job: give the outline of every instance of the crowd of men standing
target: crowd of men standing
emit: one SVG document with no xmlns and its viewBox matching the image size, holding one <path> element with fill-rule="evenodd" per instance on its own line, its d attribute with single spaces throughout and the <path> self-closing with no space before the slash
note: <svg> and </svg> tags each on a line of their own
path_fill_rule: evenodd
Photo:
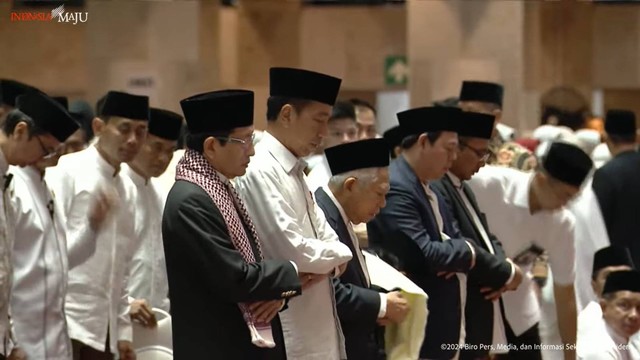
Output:
<svg viewBox="0 0 640 360">
<path fill-rule="evenodd" d="M 175 359 L 385 359 L 390 351 L 384 328 L 403 325 L 412 320 L 412 306 L 400 287 L 383 288 L 372 278 L 364 248 L 389 264 L 428 295 L 428 319 L 417 334 L 420 349 L 405 356 L 422 359 L 541 359 L 540 301 L 532 267 L 542 254 L 547 253 L 562 348 L 556 349 L 567 359 L 640 359 L 640 273 L 634 270 L 640 254 L 634 235 L 640 224 L 633 211 L 640 198 L 640 156 L 636 149 L 636 115 L 626 110 L 610 110 L 605 120 L 606 142 L 614 158 L 594 173 L 591 157 L 574 137 L 553 138 L 533 151 L 513 142 L 513 132 L 501 122 L 504 89 L 497 83 L 463 81 L 458 99 L 398 112 L 398 125 L 378 137 L 375 128 L 375 109 L 364 101 L 337 101 L 341 80 L 330 75 L 294 68 L 271 68 L 266 129 L 257 140 L 254 125 L 254 93 L 247 90 L 216 90 L 180 100 L 182 114 L 150 107 L 148 97 L 111 90 L 97 102 L 95 115 L 86 103 L 52 97 L 31 86 L 11 80 L 0 80 L 2 130 L 0 134 L 0 171 L 4 177 L 0 216 L 0 356 L 12 359 L 136 359 L 131 321 L 152 329 L 156 323 L 153 307 L 171 312 Z M 181 141 L 185 147 L 167 187 L 161 180 Z"/>
</svg>

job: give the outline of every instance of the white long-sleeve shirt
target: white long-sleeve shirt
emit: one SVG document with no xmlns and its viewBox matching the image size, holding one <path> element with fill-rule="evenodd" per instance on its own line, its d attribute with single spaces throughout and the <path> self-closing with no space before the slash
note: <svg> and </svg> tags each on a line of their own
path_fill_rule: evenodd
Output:
<svg viewBox="0 0 640 360">
<path fill-rule="evenodd" d="M 136 228 L 135 232 L 140 235 L 140 246 L 133 256 L 128 283 L 129 295 L 135 299 L 146 299 L 152 307 L 169 311 L 168 284 L 161 228 L 162 216 L 166 195 L 162 193 L 154 179 L 146 179 L 124 164 L 121 171 L 134 182 L 137 191 L 135 201 L 136 215 L 135 224 Z"/>
<path fill-rule="evenodd" d="M 1 187 L 0 206 L 0 343 L 0 353 L 5 353 L 6 338 L 9 334 L 9 305 L 12 283 L 12 267 L 11 254 L 13 246 L 13 235 L 10 204 L 8 204 L 8 191 L 5 191 L 5 181 L 3 177 L 7 174 L 8 166 L 8 162 L 0 149 L 0 183 Z"/>
<path fill-rule="evenodd" d="M 610 242 L 599 204 L 592 187 L 591 177 L 583 186 L 581 193 L 576 199 L 572 201 L 568 207 L 576 219 L 575 238 L 575 246 L 576 250 L 575 267 L 576 271 L 574 288 L 576 297 L 576 305 L 579 312 L 583 309 L 592 301 L 597 301 L 597 297 L 592 288 L 591 283 L 591 277 L 595 252 L 602 248 L 609 246 Z"/>
<path fill-rule="evenodd" d="M 68 276 L 68 260 L 64 227 L 59 220 L 60 213 L 54 211 L 53 202 L 50 192 L 39 170 L 32 166 L 21 168 L 12 166 L 9 171 L 14 175 L 10 188 L 14 222 L 15 239 L 13 250 L 13 283 L 11 303 L 11 312 L 14 335 L 17 344 L 26 354 L 29 359 L 56 360 L 72 359 L 72 352 L 65 316 L 64 307 Z"/>
<path fill-rule="evenodd" d="M 553 271 L 554 283 L 560 285 L 572 285 L 575 277 L 574 266 L 575 253 L 574 242 L 575 220 L 569 210 L 545 211 L 530 215 L 528 195 L 530 182 L 534 174 L 522 172 L 514 169 L 494 166 L 484 166 L 468 183 L 474 192 L 478 203 L 485 213 L 491 230 L 501 242 L 506 256 L 513 259 L 520 253 L 534 244 L 548 251 L 550 267 Z M 526 273 L 520 286 L 515 291 L 507 292 L 502 295 L 506 317 L 515 334 L 519 335 L 540 321 L 540 310 L 533 286 L 533 278 L 528 265 L 521 268 Z"/>
<path fill-rule="evenodd" d="M 64 156 L 60 159 L 58 166 L 47 171 L 46 179 L 62 209 L 63 221 L 66 225 L 68 253 L 73 253 L 76 248 L 87 248 L 87 242 L 95 242 L 95 252 L 86 261 L 69 271 L 69 281 L 65 305 L 70 337 L 98 350 L 104 350 L 108 333 L 110 341 L 109 346 L 112 353 L 117 353 L 117 340 L 132 340 L 132 330 L 129 315 L 128 293 L 126 289 L 127 279 L 132 256 L 139 246 L 139 237 L 135 233 L 135 200 L 135 188 L 130 179 L 118 172 L 99 154 L 94 145 L 82 151 Z M 103 223 L 93 238 L 86 235 L 91 232 L 86 220 L 97 192 L 102 187 L 109 187 L 116 191 L 119 199 L 117 207 Z"/>
<path fill-rule="evenodd" d="M 295 262 L 299 271 L 321 274 L 328 274 L 352 258 L 349 248 L 340 242 L 335 232 L 327 222 L 320 208 L 316 205 L 304 179 L 304 162 L 300 161 L 273 136 L 265 131 L 263 138 L 256 146 L 256 154 L 252 159 L 246 174 L 235 181 L 237 188 L 249 211 L 261 240 L 264 254 L 266 259 L 287 259 Z M 305 290 L 303 294 L 290 300 L 288 309 L 280 314 L 288 359 L 303 360 L 331 360 L 345 358 L 344 340 L 337 316 L 332 284 L 328 278 Z"/>
</svg>

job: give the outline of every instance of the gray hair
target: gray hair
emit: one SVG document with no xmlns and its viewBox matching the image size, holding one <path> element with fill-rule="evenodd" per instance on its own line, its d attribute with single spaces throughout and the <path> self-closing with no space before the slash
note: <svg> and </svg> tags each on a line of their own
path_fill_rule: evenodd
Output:
<svg viewBox="0 0 640 360">
<path fill-rule="evenodd" d="M 332 176 L 329 181 L 330 188 L 341 187 L 347 179 L 352 177 L 358 179 L 358 183 L 362 186 L 369 185 L 379 180 L 379 173 L 382 168 L 364 168 L 350 171 L 336 175 Z"/>
</svg>

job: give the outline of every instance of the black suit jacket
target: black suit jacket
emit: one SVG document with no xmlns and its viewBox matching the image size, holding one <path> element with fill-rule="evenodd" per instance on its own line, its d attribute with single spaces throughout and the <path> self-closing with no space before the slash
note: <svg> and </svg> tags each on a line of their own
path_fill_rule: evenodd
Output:
<svg viewBox="0 0 640 360">
<path fill-rule="evenodd" d="M 281 327 L 278 316 L 272 321 L 273 333 L 277 346 L 273 349 L 259 348 L 252 344 L 249 331 L 238 306 L 239 302 L 282 299 L 302 293 L 297 273 L 290 261 L 270 260 L 247 264 L 233 245 L 228 230 L 221 213 L 204 190 L 189 182 L 177 181 L 171 189 L 166 202 L 162 224 L 163 238 L 170 293 L 172 320 L 174 358 L 178 360 L 187 359 L 286 359 Z M 251 243 L 255 255 L 257 245 L 250 235 Z"/>
<path fill-rule="evenodd" d="M 502 245 L 490 231 L 484 214 L 480 211 L 474 195 L 470 187 L 463 183 L 463 190 L 469 201 L 479 218 L 481 223 L 490 239 L 495 255 L 487 269 L 475 268 L 469 272 L 467 283 L 467 296 L 465 309 L 466 331 L 465 343 L 475 345 L 474 350 L 466 350 L 462 357 L 471 359 L 488 354 L 488 346 L 492 344 L 494 309 L 492 301 L 486 300 L 479 289 L 486 287 L 497 289 L 503 286 L 511 275 L 511 266 L 507 261 Z M 432 188 L 443 197 L 456 220 L 463 236 L 472 240 L 475 245 L 489 251 L 489 249 L 483 239 L 481 234 L 457 189 L 449 176 L 445 175 L 442 179 L 431 183 Z M 502 308 L 502 300 L 500 299 L 500 307 Z"/>
<path fill-rule="evenodd" d="M 399 258 L 410 279 L 424 290 L 429 296 L 429 312 L 425 338 L 421 350 L 421 357 L 435 359 L 448 359 L 453 357 L 457 351 L 449 349 L 442 349 L 442 344 L 457 344 L 459 338 L 461 319 L 461 308 L 459 283 L 456 275 L 448 279 L 436 274 L 441 271 L 467 273 L 471 265 L 472 253 L 465 239 L 461 237 L 455 220 L 450 215 L 442 198 L 438 194 L 441 217 L 443 217 L 444 231 L 451 239 L 447 241 L 442 240 L 431 206 L 422 185 L 414 172 L 404 158 L 400 156 L 389 165 L 391 188 L 386 197 L 387 204 L 373 220 L 367 224 L 370 244 L 387 250 Z M 479 271 L 485 271 L 494 257 L 482 248 L 475 247 L 476 265 Z"/>
<path fill-rule="evenodd" d="M 316 190 L 315 195 L 318 205 L 323 211 L 328 222 L 337 234 L 340 241 L 349 247 L 354 256 L 348 263 L 344 272 L 340 277 L 333 280 L 335 290 L 336 304 L 338 314 L 345 339 L 348 359 L 384 359 L 384 353 L 380 351 L 384 345 L 379 343 L 377 336 L 377 320 L 381 301 L 379 292 L 370 289 L 358 258 L 355 254 L 361 249 L 355 249 L 347 227 L 338 209 L 322 187 Z"/>
<path fill-rule="evenodd" d="M 640 200 L 640 154 L 636 151 L 630 151 L 619 154 L 595 172 L 593 179 L 593 189 L 599 203 L 611 245 L 628 247 L 635 265 L 640 267 L 640 242 L 638 238 L 640 231 L 640 218 L 638 211 Z"/>
</svg>

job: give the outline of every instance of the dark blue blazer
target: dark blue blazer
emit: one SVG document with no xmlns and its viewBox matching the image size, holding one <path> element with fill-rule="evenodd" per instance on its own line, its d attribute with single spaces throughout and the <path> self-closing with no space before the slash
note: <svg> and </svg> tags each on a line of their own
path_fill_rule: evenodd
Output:
<svg viewBox="0 0 640 360">
<path fill-rule="evenodd" d="M 390 164 L 390 190 L 386 198 L 387 204 L 381 211 L 368 225 L 369 242 L 373 246 L 380 247 L 396 255 L 403 264 L 403 268 L 407 273 L 409 278 L 424 290 L 429 296 L 428 306 L 429 312 L 425 336 L 420 355 L 422 358 L 439 359 L 451 359 L 457 351 L 450 349 L 442 349 L 442 344 L 458 344 L 461 322 L 461 310 L 459 282 L 456 275 L 448 279 L 436 275 L 439 271 L 454 272 L 467 272 L 471 264 L 472 253 L 465 239 L 461 238 L 454 220 L 449 218 L 444 201 L 439 198 L 440 212 L 443 217 L 444 232 L 452 238 L 448 241 L 443 241 L 427 196 L 417 176 L 404 158 L 400 156 Z"/>
<path fill-rule="evenodd" d="M 337 279 L 333 280 L 335 292 L 337 311 L 345 338 L 347 355 L 347 359 L 385 359 L 383 345 L 378 337 L 377 324 L 377 319 L 380 307 L 380 296 L 378 291 L 371 290 L 368 285 L 356 252 L 361 250 L 354 248 L 348 229 L 338 209 L 323 189 L 319 188 L 315 193 L 317 203 L 324 213 L 328 222 L 337 234 L 341 242 L 348 246 L 354 255 L 347 265 L 345 272 Z"/>
</svg>

